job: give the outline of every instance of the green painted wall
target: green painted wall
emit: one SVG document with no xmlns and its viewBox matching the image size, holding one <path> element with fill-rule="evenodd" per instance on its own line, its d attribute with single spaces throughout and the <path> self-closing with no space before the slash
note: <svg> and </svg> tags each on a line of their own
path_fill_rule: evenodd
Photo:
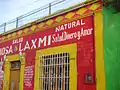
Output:
<svg viewBox="0 0 120 90">
<path fill-rule="evenodd" d="M 106 90 L 120 90 L 120 13 L 116 13 L 114 9 L 113 8 L 109 6 L 110 7 L 103 7 L 103 19 L 104 23 L 103 21 L 104 25 L 104 57 L 105 65 L 106 81 Z"/>
</svg>

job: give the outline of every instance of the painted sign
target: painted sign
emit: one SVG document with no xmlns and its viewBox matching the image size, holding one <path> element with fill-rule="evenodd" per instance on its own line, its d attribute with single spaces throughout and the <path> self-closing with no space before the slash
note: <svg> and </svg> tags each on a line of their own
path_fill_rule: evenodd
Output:
<svg viewBox="0 0 120 90">
<path fill-rule="evenodd" d="M 92 34 L 93 28 L 93 23 L 92 25 L 93 18 L 94 17 L 90 16 L 88 17 L 87 17 L 73 21 L 63 24 L 53 28 L 49 28 L 49 29 L 44 31 L 40 31 L 40 32 L 25 36 L 24 37 L 18 38 L 14 40 L 12 40 L 2 44 L 0 47 L 0 56 L 16 53 L 21 51 L 23 52 L 27 50 L 36 49 L 44 48 L 60 44 L 62 41 L 62 43 L 66 43 L 70 41 L 70 43 L 72 39 L 72 41 L 81 40 L 79 39 L 86 37 L 84 36 L 88 36 Z"/>
<path fill-rule="evenodd" d="M 34 86 L 34 68 L 35 56 L 36 50 L 34 54 L 32 54 L 32 49 L 34 52 L 34 50 L 46 48 L 63 45 L 71 43 L 75 43 L 76 42 L 81 44 L 80 49 L 82 49 L 82 44 L 85 47 L 84 45 L 88 45 L 89 41 L 93 46 L 93 29 L 94 31 L 93 24 L 93 16 L 89 16 L 84 18 L 75 20 L 74 21 L 70 21 L 63 24 L 61 24 L 55 27 L 46 29 L 46 30 L 39 31 L 39 32 L 27 35 L 24 36 L 1 44 L 0 47 L 0 58 L 3 58 L 4 54 L 5 55 L 13 54 L 21 52 L 26 52 L 25 62 L 27 63 L 25 67 L 24 74 L 24 89 L 27 90 L 33 90 Z M 81 63 L 83 63 L 88 61 L 88 57 L 87 58 L 83 58 L 83 56 L 81 56 L 82 60 L 84 60 L 85 61 Z M 93 53 L 92 48 L 91 51 L 89 55 L 90 59 Z M 91 45 L 87 46 L 87 56 L 89 48 L 88 47 Z M 86 52 L 83 52 L 81 55 L 83 54 L 86 55 Z M 89 60 L 93 60 L 93 57 L 92 59 Z M 31 62 L 34 61 L 33 63 Z M 91 69 L 90 71 L 92 71 Z M 89 62 L 88 63 L 89 65 Z"/>
<path fill-rule="evenodd" d="M 24 74 L 24 86 L 27 87 L 32 87 L 33 85 L 33 80 L 34 76 L 33 78 L 34 72 L 34 65 L 30 66 L 26 66 L 24 70 L 25 71 Z"/>
</svg>

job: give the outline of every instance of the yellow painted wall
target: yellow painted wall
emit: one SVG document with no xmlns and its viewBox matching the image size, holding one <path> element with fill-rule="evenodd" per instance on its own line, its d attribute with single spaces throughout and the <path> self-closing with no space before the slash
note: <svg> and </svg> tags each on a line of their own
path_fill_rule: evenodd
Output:
<svg viewBox="0 0 120 90">
<path fill-rule="evenodd" d="M 23 90 L 23 86 L 24 72 L 24 68 L 25 60 L 24 56 L 25 55 L 21 56 L 18 54 L 14 55 L 11 55 L 6 57 L 5 61 L 4 74 L 3 86 L 3 90 L 9 90 L 10 82 L 10 73 L 11 63 L 9 62 L 16 61 L 20 60 L 21 64 L 20 73 L 20 89 L 18 90 Z"/>
<path fill-rule="evenodd" d="M 94 15 L 94 23 L 95 31 L 94 29 L 95 33 L 94 31 L 95 35 L 95 49 L 96 55 L 95 53 L 96 57 L 95 55 L 96 59 L 95 57 L 96 63 L 96 69 L 95 67 L 96 71 L 96 84 L 97 90 L 106 90 L 105 79 L 105 73 L 104 62 L 104 58 L 103 43 L 103 18 L 102 13 L 100 10 L 98 13 L 97 11 Z"/>
<path fill-rule="evenodd" d="M 39 90 L 39 57 L 43 55 L 47 55 L 54 54 L 58 53 L 67 52 L 70 54 L 70 85 L 69 86 L 70 90 L 77 90 L 77 72 L 76 59 L 77 51 L 77 47 L 76 43 L 72 44 L 64 45 L 60 46 L 51 48 L 40 50 L 39 49 L 36 53 L 36 57 L 35 70 L 34 86 L 34 90 Z"/>
</svg>

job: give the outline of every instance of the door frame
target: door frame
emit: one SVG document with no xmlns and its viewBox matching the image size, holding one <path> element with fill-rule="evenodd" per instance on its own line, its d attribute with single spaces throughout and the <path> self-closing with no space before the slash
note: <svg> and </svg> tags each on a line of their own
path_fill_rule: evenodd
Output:
<svg viewBox="0 0 120 90">
<path fill-rule="evenodd" d="M 17 54 L 13 55 L 6 56 L 4 66 L 4 75 L 3 86 L 3 90 L 9 90 L 10 84 L 10 72 L 11 66 L 11 62 L 16 61 L 20 61 L 21 62 L 20 73 L 20 86 L 19 90 L 23 90 L 24 81 L 23 83 L 24 79 L 24 74 L 25 60 L 25 54 L 21 55 Z"/>
</svg>

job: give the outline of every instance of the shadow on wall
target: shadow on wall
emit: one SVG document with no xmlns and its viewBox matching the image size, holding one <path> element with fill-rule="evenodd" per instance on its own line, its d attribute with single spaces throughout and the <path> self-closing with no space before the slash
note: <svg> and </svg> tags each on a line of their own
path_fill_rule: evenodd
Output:
<svg viewBox="0 0 120 90">
<path fill-rule="evenodd" d="M 112 8 L 115 8 L 117 12 L 120 12 L 120 0 L 103 0 L 105 6 L 109 6 L 110 5 L 114 7 Z"/>
</svg>

